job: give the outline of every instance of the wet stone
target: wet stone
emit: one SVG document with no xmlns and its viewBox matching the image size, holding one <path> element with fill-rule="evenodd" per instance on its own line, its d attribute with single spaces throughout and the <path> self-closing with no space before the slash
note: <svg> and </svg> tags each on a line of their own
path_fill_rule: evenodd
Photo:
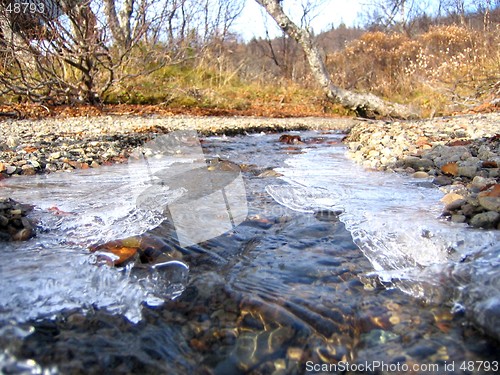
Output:
<svg viewBox="0 0 500 375">
<path fill-rule="evenodd" d="M 433 182 L 435 185 L 442 186 L 451 185 L 452 181 L 453 181 L 452 179 L 448 177 L 443 175 L 438 175 L 440 176 L 436 176 L 433 180 Z"/>
<path fill-rule="evenodd" d="M 493 211 L 500 212 L 500 197 L 488 196 L 479 196 L 478 199 L 480 205 L 487 210 Z"/>
<path fill-rule="evenodd" d="M 7 241 L 24 241 L 29 239 L 35 235 L 35 225 L 27 218 L 27 214 L 31 211 L 32 207 L 30 206 L 21 204 L 9 198 L 5 199 L 0 199 L 0 240 Z"/>
<path fill-rule="evenodd" d="M 488 212 L 481 213 L 474 216 L 472 218 L 470 221 L 470 225 L 474 227 L 479 228 L 489 229 L 496 228 L 500 220 L 500 214 L 497 212 L 492 211 L 488 211 Z"/>
<path fill-rule="evenodd" d="M 458 214 L 455 214 L 451 216 L 451 221 L 457 223 L 464 223 L 466 220 L 466 216 Z"/>
<path fill-rule="evenodd" d="M 323 211 L 318 211 L 314 213 L 315 218 L 320 221 L 333 222 L 339 221 L 338 220 L 338 218 L 340 214 L 344 211 L 338 210 L 333 211 L 329 210 L 321 210 Z"/>
</svg>

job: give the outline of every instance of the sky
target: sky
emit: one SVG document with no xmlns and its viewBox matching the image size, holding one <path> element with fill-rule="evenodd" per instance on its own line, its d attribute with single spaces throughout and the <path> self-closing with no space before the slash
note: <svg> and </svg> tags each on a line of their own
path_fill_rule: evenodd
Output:
<svg viewBox="0 0 500 375">
<path fill-rule="evenodd" d="M 357 19 L 361 9 L 360 0 L 324 0 L 323 3 L 317 11 L 318 15 L 311 23 L 313 30 L 317 33 L 331 28 L 332 24 L 336 27 L 342 22 L 349 26 L 357 25 Z M 233 30 L 241 35 L 246 42 L 254 37 L 265 37 L 265 24 L 267 21 L 269 32 L 271 37 L 279 35 L 280 33 L 274 21 L 267 16 L 268 20 L 264 22 L 263 9 L 255 0 L 246 0 L 244 9 L 237 23 L 234 25 Z M 301 13 L 300 0 L 285 0 L 285 9 L 290 16 L 295 16 L 294 21 L 299 22 Z"/>
</svg>

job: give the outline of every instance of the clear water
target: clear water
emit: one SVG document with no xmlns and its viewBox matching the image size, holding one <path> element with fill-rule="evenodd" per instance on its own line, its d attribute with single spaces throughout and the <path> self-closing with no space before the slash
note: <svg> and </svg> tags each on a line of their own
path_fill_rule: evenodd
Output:
<svg viewBox="0 0 500 375">
<path fill-rule="evenodd" d="M 134 166 L 124 164 L 98 169 L 28 177 L 20 177 L 1 182 L 2 195 L 36 206 L 33 216 L 39 220 L 38 236 L 28 242 L 3 244 L 2 255 L 9 262 L 0 264 L 0 271 L 4 286 L 0 291 L 0 321 L 15 320 L 21 322 L 42 317 L 50 317 L 63 310 L 104 308 L 116 313 L 124 314 L 130 321 L 137 322 L 141 319 L 142 302 L 153 304 L 162 303 L 163 299 L 177 296 L 184 288 L 183 283 L 187 275 L 187 266 L 173 262 L 167 270 L 151 269 L 147 276 L 137 277 L 126 268 L 121 270 L 105 267 L 97 267 L 95 256 L 90 254 L 89 246 L 141 234 L 158 226 L 166 219 L 159 210 L 140 209 L 137 204 L 138 197 L 149 185 L 149 173 L 130 173 Z M 173 280 L 159 281 L 162 272 L 175 275 Z M 167 200 L 175 198 L 175 192 L 163 196 Z M 173 161 L 162 160 L 163 167 L 168 167 Z"/>
<path fill-rule="evenodd" d="M 390 282 L 394 278 L 406 278 L 432 266 L 458 262 L 467 256 L 488 251 L 492 249 L 498 250 L 500 235 L 499 231 L 486 231 L 469 228 L 464 224 L 454 224 L 438 218 L 444 206 L 440 201 L 443 195 L 429 180 L 414 179 L 400 175 L 368 171 L 346 159 L 343 147 L 327 149 L 313 149 L 287 160 L 286 167 L 276 170 L 284 175 L 283 179 L 290 185 L 267 186 L 267 191 L 281 204 L 297 211 L 312 213 L 323 209 L 342 212 L 339 217 L 351 234 L 355 242 L 371 262 L 377 275 L 384 281 Z M 427 297 L 417 285 L 411 292 L 419 297 Z"/>
<path fill-rule="evenodd" d="M 286 161 L 287 166 L 278 170 L 289 185 L 268 186 L 267 190 L 277 202 L 294 210 L 310 213 L 324 209 L 342 212 L 339 217 L 351 234 L 355 243 L 370 261 L 375 271 L 366 276 L 375 276 L 388 286 L 395 286 L 412 295 L 434 303 L 454 301 L 458 310 L 465 307 L 472 317 L 490 332 L 500 333 L 498 327 L 500 299 L 500 232 L 474 229 L 462 224 L 451 223 L 439 218 L 443 205 L 440 201 L 443 195 L 429 180 L 414 179 L 401 175 L 368 171 L 346 159 L 342 147 L 326 149 L 311 149 Z"/>
<path fill-rule="evenodd" d="M 183 258 L 153 267 L 119 269 L 96 265 L 88 246 L 134 235 L 152 236 L 169 244 L 170 234 L 163 211 L 137 205 L 140 194 L 151 185 L 151 174 L 177 163 L 193 164 L 193 158 L 152 160 L 149 172 L 132 164 L 90 170 L 0 181 L 2 194 L 34 205 L 41 231 L 29 242 L 2 244 L 0 307 L 0 365 L 14 373 L 101 373 L 118 366 L 125 372 L 179 373 L 209 371 L 218 374 L 268 373 L 280 370 L 286 374 L 304 374 L 307 359 L 317 363 L 378 361 L 433 363 L 470 360 L 492 360 L 499 345 L 470 326 L 463 312 L 479 326 L 494 333 L 499 295 L 498 232 L 472 230 L 437 219 L 441 211 L 440 192 L 425 181 L 363 170 L 345 157 L 339 134 L 300 133 L 306 144 L 289 146 L 279 143 L 277 134 L 208 138 L 203 141 L 205 154 L 235 162 L 242 167 L 248 203 L 248 218 L 228 232 L 182 250 Z M 162 190 L 166 205 L 177 198 L 175 191 Z M 271 168 L 284 175 L 280 178 L 264 176 Z"/>
</svg>

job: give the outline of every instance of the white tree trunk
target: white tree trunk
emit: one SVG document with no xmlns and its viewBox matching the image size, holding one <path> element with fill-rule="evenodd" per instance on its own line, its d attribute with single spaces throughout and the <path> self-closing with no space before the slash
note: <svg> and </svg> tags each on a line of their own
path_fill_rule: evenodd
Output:
<svg viewBox="0 0 500 375">
<path fill-rule="evenodd" d="M 386 116 L 401 118 L 405 118 L 416 117 L 404 106 L 387 102 L 372 94 L 361 94 L 345 90 L 333 84 L 329 74 L 324 63 L 318 47 L 311 36 L 308 30 L 298 27 L 284 12 L 279 0 L 254 0 L 263 7 L 277 23 L 279 27 L 302 46 L 308 61 L 311 71 L 315 78 L 322 88 L 329 99 L 340 104 L 345 107 L 355 111 L 358 115 L 363 117 Z"/>
</svg>

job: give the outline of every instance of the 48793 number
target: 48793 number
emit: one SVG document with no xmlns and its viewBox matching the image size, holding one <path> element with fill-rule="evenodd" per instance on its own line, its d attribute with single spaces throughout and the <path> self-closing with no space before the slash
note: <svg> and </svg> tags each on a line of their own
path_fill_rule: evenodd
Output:
<svg viewBox="0 0 500 375">
<path fill-rule="evenodd" d="M 39 13 L 45 13 L 45 4 L 40 1 L 33 2 L 33 1 L 16 2 L 12 1 L 7 4 L 4 8 L 6 13 L 21 14 L 25 14 L 32 13 L 30 14 Z"/>
<path fill-rule="evenodd" d="M 491 361 L 493 362 L 485 361 L 463 361 L 460 366 L 460 370 L 465 371 L 485 371 L 487 372 L 492 371 L 497 372 L 499 369 L 499 362 L 497 361 Z"/>
</svg>

